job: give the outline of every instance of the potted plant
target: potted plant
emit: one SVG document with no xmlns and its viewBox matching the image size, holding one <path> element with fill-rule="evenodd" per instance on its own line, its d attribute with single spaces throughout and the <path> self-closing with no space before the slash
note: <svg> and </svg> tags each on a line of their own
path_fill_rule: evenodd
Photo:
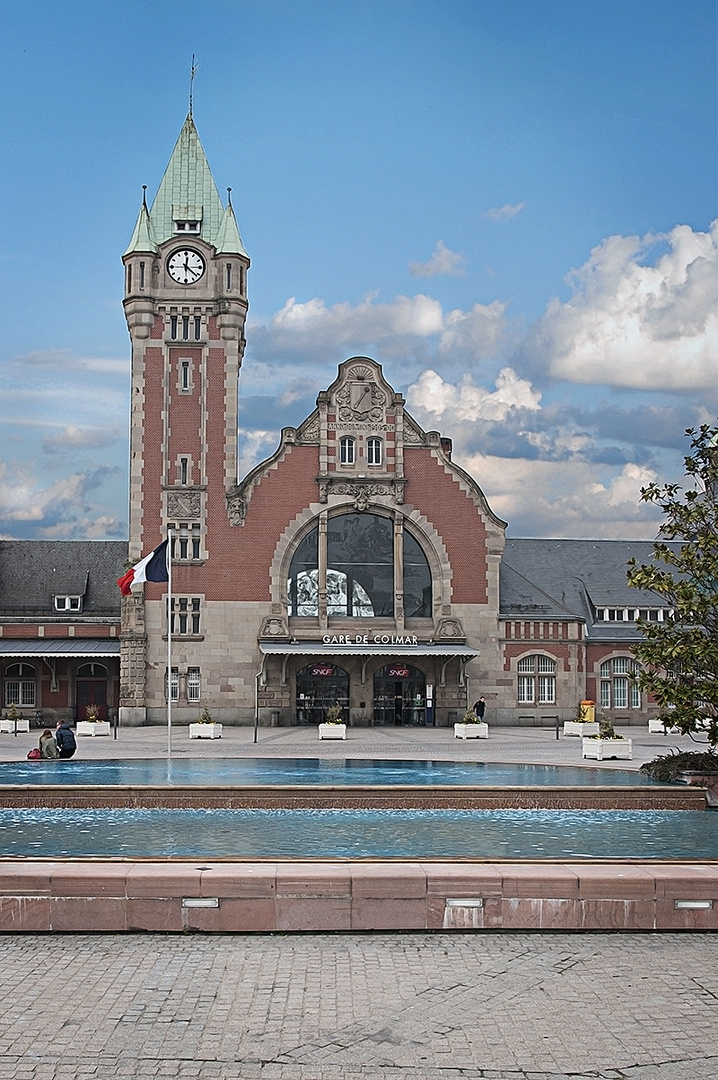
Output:
<svg viewBox="0 0 718 1080">
<path fill-rule="evenodd" d="M 593 758 L 599 760 L 610 758 L 632 759 L 632 741 L 617 733 L 610 721 L 605 719 L 600 722 L 599 733 L 582 738 L 582 752 L 583 758 Z"/>
<path fill-rule="evenodd" d="M 599 734 L 599 725 L 595 718 L 595 702 L 590 699 L 585 699 L 578 704 L 574 718 L 563 723 L 563 736 L 586 736 Z"/>
<path fill-rule="evenodd" d="M 104 736 L 110 734 L 110 726 L 109 721 L 101 721 L 99 713 L 99 707 L 95 704 L 90 704 L 85 707 L 85 718 L 82 720 L 78 720 L 76 727 L 76 734 L 86 736 Z"/>
<path fill-rule="evenodd" d="M 454 738 L 488 738 L 488 724 L 482 720 L 479 719 L 473 709 L 467 709 L 461 721 L 454 724 Z"/>
<path fill-rule="evenodd" d="M 318 725 L 318 733 L 320 739 L 346 739 L 346 725 L 343 721 L 341 707 L 336 702 L 326 708 L 324 722 Z"/>
<path fill-rule="evenodd" d="M 222 737 L 222 724 L 214 721 L 206 704 L 202 710 L 198 719 L 195 723 L 190 723 L 189 728 L 189 738 L 206 738 L 213 739 Z"/>
<path fill-rule="evenodd" d="M 30 729 L 30 725 L 29 718 L 23 716 L 18 710 L 14 702 L 7 709 L 5 718 L 0 721 L 0 731 L 13 734 L 18 733 L 27 733 Z"/>
</svg>

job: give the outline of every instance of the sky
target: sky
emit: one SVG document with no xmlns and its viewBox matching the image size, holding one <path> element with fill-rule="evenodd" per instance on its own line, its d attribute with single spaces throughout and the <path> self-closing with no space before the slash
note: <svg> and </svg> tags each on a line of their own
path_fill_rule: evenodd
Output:
<svg viewBox="0 0 718 1080">
<path fill-rule="evenodd" d="M 473 475 L 511 536 L 652 538 L 661 519 L 640 500 L 640 488 L 653 481 L 681 482 L 687 428 L 715 421 L 718 414 L 718 162 L 716 111 L 716 6 L 712 0 L 268 0 L 23 0 L 0 13 L 4 68 L 1 93 L 0 368 L 0 537 L 10 539 L 126 538 L 130 345 L 122 309 L 122 262 L 146 185 L 152 200 L 187 112 L 191 56 L 197 57 L 192 112 L 220 193 L 229 188 L 250 259 L 247 347 L 240 380 L 240 470 L 243 475 L 276 448 L 281 427 L 301 424 L 345 358 L 373 356 L 421 426 L 453 438 L 454 460 Z"/>
</svg>

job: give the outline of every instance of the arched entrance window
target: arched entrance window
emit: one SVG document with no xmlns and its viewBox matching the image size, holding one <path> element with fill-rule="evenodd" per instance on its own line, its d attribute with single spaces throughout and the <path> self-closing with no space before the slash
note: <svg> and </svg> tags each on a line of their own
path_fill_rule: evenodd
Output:
<svg viewBox="0 0 718 1080">
<path fill-rule="evenodd" d="M 424 674 L 417 668 L 397 660 L 386 665 L 374 674 L 374 724 L 397 725 L 417 725 L 425 723 L 426 686 Z"/>
<path fill-rule="evenodd" d="M 349 677 L 347 672 L 339 666 L 317 660 L 301 669 L 296 675 L 296 689 L 297 723 L 302 724 L 318 724 L 324 721 L 326 708 L 337 703 L 342 709 L 344 723 L 349 719 Z"/>
<path fill-rule="evenodd" d="M 320 562 L 325 561 L 326 568 L 327 616 L 332 617 L 353 618 L 394 617 L 394 596 L 399 587 L 395 582 L 396 571 L 394 559 L 394 522 L 391 518 L 369 513 L 349 513 L 328 518 L 326 534 L 322 534 L 321 542 L 326 544 L 326 559 L 320 561 L 320 533 L 317 525 L 298 544 L 291 562 L 288 583 L 290 616 L 317 618 L 319 613 Z M 407 530 L 403 528 L 403 575 L 404 609 L 406 618 L 430 618 L 432 613 L 432 580 L 428 561 L 419 543 Z"/>
<path fill-rule="evenodd" d="M 76 674 L 76 718 L 83 721 L 86 717 L 87 706 L 93 705 L 97 707 L 97 713 L 100 720 L 107 720 L 107 696 L 108 672 L 105 665 L 93 662 L 78 666 Z"/>
<path fill-rule="evenodd" d="M 15 706 L 19 708 L 36 708 L 36 672 L 34 666 L 24 663 L 17 663 L 7 667 L 5 672 L 4 693 L 4 703 L 6 707 Z"/>
</svg>

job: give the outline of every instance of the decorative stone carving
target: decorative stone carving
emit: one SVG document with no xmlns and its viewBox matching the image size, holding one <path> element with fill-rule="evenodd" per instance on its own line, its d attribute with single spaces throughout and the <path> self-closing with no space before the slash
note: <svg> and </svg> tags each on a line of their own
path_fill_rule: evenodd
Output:
<svg viewBox="0 0 718 1080">
<path fill-rule="evenodd" d="M 379 422 L 383 420 L 385 408 L 387 404 L 387 396 L 372 378 L 373 372 L 369 366 L 357 363 L 347 370 L 347 380 L 337 392 L 335 397 L 338 419 L 342 422 Z"/>
<path fill-rule="evenodd" d="M 201 511 L 201 493 L 197 491 L 188 491 L 171 491 L 167 493 L 167 512 L 169 517 L 181 520 L 195 520 L 199 518 Z"/>
<path fill-rule="evenodd" d="M 269 638 L 275 639 L 284 638 L 289 639 L 288 627 L 285 619 L 280 617 L 268 617 L 263 620 L 259 635 L 260 639 Z"/>
<path fill-rule="evenodd" d="M 320 421 L 318 413 L 315 413 L 306 420 L 297 431 L 297 442 L 314 444 L 319 442 L 320 438 Z"/>
<path fill-rule="evenodd" d="M 439 620 L 435 628 L 434 637 L 436 640 L 447 639 L 457 640 L 458 639 L 465 639 L 465 635 L 461 621 L 455 618 L 443 618 Z"/>
<path fill-rule="evenodd" d="M 404 413 L 403 434 L 403 440 L 404 444 L 419 445 L 423 445 L 425 441 L 424 435 L 418 427 L 412 422 L 407 413 Z"/>
<path fill-rule="evenodd" d="M 354 499 L 356 508 L 364 511 L 367 507 L 370 499 L 383 496 L 392 499 L 398 504 L 403 503 L 404 487 L 406 483 L 406 479 L 399 479 L 383 481 L 364 480 L 360 479 L 345 480 L 324 477 L 318 480 L 320 503 L 327 503 L 329 495 L 347 496 Z"/>
<path fill-rule="evenodd" d="M 226 494 L 228 516 L 231 525 L 236 526 L 243 526 L 245 522 L 247 505 L 245 499 L 238 495 L 236 489 Z"/>
</svg>

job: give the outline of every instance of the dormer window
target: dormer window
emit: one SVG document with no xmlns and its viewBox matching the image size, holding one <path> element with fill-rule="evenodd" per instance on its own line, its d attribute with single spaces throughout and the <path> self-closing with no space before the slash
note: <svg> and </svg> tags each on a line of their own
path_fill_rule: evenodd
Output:
<svg viewBox="0 0 718 1080">
<path fill-rule="evenodd" d="M 80 612 L 82 608 L 82 597 L 78 595 L 55 595 L 54 600 L 54 606 L 56 611 L 65 611 Z"/>
<path fill-rule="evenodd" d="M 198 220 L 187 220 L 175 220 L 174 225 L 174 230 L 176 234 L 200 234 L 201 222 Z"/>
</svg>

